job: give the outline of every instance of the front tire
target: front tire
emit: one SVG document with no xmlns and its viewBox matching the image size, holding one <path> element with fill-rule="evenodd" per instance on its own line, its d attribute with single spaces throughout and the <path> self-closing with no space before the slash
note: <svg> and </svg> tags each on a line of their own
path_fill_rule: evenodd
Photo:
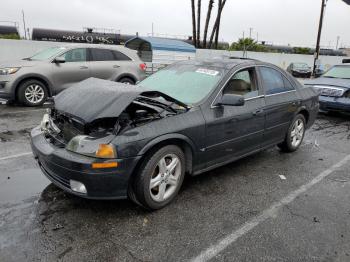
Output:
<svg viewBox="0 0 350 262">
<path fill-rule="evenodd" d="M 300 114 L 298 114 L 294 118 L 292 123 L 287 132 L 284 142 L 278 145 L 281 150 L 285 152 L 293 152 L 297 150 L 300 146 L 303 140 L 305 134 L 306 126 L 306 121 L 304 116 Z"/>
<path fill-rule="evenodd" d="M 148 154 L 142 163 L 136 176 L 131 185 L 132 187 L 129 191 L 129 196 L 135 203 L 140 205 L 147 209 L 154 210 L 160 209 L 171 203 L 180 190 L 185 174 L 185 157 L 183 151 L 178 146 L 172 145 L 168 145 L 151 154 Z"/>
<path fill-rule="evenodd" d="M 17 92 L 19 102 L 24 105 L 33 107 L 36 106 L 41 106 L 46 100 L 48 96 L 48 92 L 46 86 L 40 81 L 33 79 L 24 82 L 19 86 L 18 93 Z"/>
</svg>

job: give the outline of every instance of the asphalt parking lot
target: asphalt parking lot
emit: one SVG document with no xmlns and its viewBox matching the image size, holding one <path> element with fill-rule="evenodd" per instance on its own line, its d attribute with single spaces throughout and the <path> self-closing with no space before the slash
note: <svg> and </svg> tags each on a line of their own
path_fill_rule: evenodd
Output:
<svg viewBox="0 0 350 262">
<path fill-rule="evenodd" d="M 315 124 L 307 133 L 302 147 L 295 153 L 285 154 L 274 148 L 246 158 L 196 177 L 187 177 L 180 193 L 173 204 L 157 212 L 148 212 L 128 201 L 91 201 L 68 195 L 48 182 L 37 166 L 31 154 L 27 135 L 40 121 L 45 109 L 16 107 L 0 105 L 0 261 L 176 261 L 350 261 L 350 116 L 339 114 L 320 114 Z"/>
</svg>

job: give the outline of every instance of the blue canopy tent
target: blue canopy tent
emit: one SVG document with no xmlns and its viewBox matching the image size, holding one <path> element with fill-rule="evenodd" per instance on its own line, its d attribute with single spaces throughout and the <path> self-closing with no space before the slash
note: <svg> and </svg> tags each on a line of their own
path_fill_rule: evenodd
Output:
<svg viewBox="0 0 350 262">
<path fill-rule="evenodd" d="M 154 62 L 155 58 L 155 54 L 170 55 L 175 56 L 177 55 L 181 57 L 189 57 L 191 58 L 195 56 L 196 48 L 192 45 L 180 40 L 174 39 L 163 38 L 155 37 L 141 37 L 137 36 L 137 37 L 131 39 L 125 43 L 125 46 L 131 49 L 137 50 L 140 57 L 143 61 L 148 62 Z"/>
</svg>

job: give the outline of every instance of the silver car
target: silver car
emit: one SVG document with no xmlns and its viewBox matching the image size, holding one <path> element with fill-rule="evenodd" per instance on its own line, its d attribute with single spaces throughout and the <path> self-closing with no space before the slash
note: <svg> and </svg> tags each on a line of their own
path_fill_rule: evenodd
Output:
<svg viewBox="0 0 350 262">
<path fill-rule="evenodd" d="M 12 101 L 16 101 L 28 106 L 38 106 L 43 104 L 47 98 L 55 95 L 75 83 L 86 79 L 92 77 L 125 83 L 129 84 L 133 84 L 145 78 L 146 65 L 140 59 L 135 51 L 121 46 L 112 47 L 84 45 L 66 45 L 68 46 L 53 47 L 45 50 L 31 57 L 16 61 L 0 62 L 0 98 L 6 99 Z"/>
</svg>

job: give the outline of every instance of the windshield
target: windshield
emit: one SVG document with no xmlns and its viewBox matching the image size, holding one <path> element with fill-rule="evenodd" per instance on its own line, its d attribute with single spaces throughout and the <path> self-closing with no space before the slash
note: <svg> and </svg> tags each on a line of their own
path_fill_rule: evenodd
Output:
<svg viewBox="0 0 350 262">
<path fill-rule="evenodd" d="M 294 66 L 294 68 L 307 69 L 309 69 L 309 66 L 307 64 L 303 63 L 295 63 Z"/>
<path fill-rule="evenodd" d="M 64 47 L 53 47 L 44 50 L 36 54 L 29 59 L 32 60 L 46 60 L 53 57 L 57 55 L 67 49 Z"/>
<path fill-rule="evenodd" d="M 220 68 L 192 65 L 185 65 L 176 65 L 163 69 L 147 78 L 138 84 L 139 85 L 147 89 L 161 92 L 176 99 L 177 100 L 188 105 L 196 104 L 206 97 L 215 87 L 224 74 L 224 69 Z"/>
<path fill-rule="evenodd" d="M 350 66 L 334 66 L 327 72 L 323 75 L 323 77 L 334 78 L 350 79 Z"/>
</svg>

